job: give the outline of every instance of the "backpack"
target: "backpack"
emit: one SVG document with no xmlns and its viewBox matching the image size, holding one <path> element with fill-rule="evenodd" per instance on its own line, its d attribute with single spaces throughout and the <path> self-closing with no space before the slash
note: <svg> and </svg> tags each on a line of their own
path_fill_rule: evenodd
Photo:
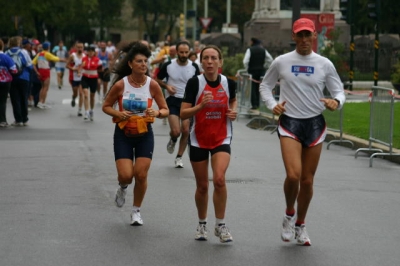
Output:
<svg viewBox="0 0 400 266">
<path fill-rule="evenodd" d="M 24 71 L 25 66 L 22 61 L 22 56 L 21 49 L 19 49 L 14 53 L 10 51 L 12 50 L 10 50 L 7 52 L 10 57 L 11 57 L 15 64 L 17 69 L 17 73 L 13 75 L 18 76 L 23 73 L 23 69 Z"/>
</svg>

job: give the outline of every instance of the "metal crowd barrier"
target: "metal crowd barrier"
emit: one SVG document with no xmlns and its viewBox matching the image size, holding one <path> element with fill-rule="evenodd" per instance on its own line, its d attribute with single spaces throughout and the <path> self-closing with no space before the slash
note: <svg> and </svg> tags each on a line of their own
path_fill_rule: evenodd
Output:
<svg viewBox="0 0 400 266">
<path fill-rule="evenodd" d="M 324 110 L 323 114 L 327 123 L 328 128 L 327 126 L 328 132 L 334 132 L 339 133 L 339 135 L 338 139 L 336 139 L 336 135 L 327 133 L 335 138 L 327 143 L 327 150 L 329 150 L 330 145 L 335 143 L 337 144 L 346 143 L 350 144 L 352 149 L 354 148 L 354 144 L 352 141 L 343 139 L 343 111 L 345 107 L 344 105 L 339 111 L 335 111 L 333 112 L 329 110 Z M 324 94 L 325 98 L 332 98 L 329 92 L 325 87 Z"/>
<path fill-rule="evenodd" d="M 375 152 L 370 157 L 370 162 L 369 166 L 372 167 L 373 158 L 377 156 L 400 156 L 400 154 L 393 153 L 393 138 L 394 116 L 394 102 L 395 96 L 394 91 L 395 90 L 376 86 L 373 86 L 371 94 L 372 94 L 371 100 L 370 111 L 370 125 L 369 144 L 369 148 L 361 148 L 357 150 L 355 154 L 355 158 L 357 158 L 358 153 L 362 151 L 367 152 Z M 372 148 L 372 142 L 378 143 L 388 147 L 390 152 L 383 152 L 383 149 Z"/>
<path fill-rule="evenodd" d="M 251 95 L 251 78 L 252 78 L 250 74 L 248 74 L 246 70 L 238 70 L 236 75 L 237 79 L 237 97 L 239 98 L 238 105 L 238 118 L 239 120 L 239 116 L 243 116 L 244 115 L 248 116 L 251 115 L 248 111 L 251 107 L 251 101 L 250 103 Z"/>
<path fill-rule="evenodd" d="M 275 117 L 272 112 L 268 109 L 264 107 L 264 103 L 260 103 L 260 106 L 263 111 L 251 112 L 248 111 L 252 108 L 251 103 L 252 77 L 245 69 L 237 71 L 236 75 L 237 79 L 237 85 L 238 109 L 238 121 L 240 116 L 251 117 L 250 121 L 246 124 L 248 125 L 252 124 L 256 121 L 258 121 L 258 129 L 263 130 L 276 129 L 277 126 Z M 276 95 L 278 90 L 279 93 L 279 85 L 274 91 Z"/>
</svg>

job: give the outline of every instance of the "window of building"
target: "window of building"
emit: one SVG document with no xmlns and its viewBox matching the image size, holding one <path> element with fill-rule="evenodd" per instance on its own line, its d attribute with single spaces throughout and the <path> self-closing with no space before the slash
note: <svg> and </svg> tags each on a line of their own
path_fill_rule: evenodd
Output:
<svg viewBox="0 0 400 266">
<path fill-rule="evenodd" d="M 322 0 L 301 0 L 301 10 L 306 10 L 319 11 L 320 9 L 320 1 Z M 292 10 L 293 4 L 293 0 L 280 0 L 280 9 L 283 10 Z"/>
</svg>

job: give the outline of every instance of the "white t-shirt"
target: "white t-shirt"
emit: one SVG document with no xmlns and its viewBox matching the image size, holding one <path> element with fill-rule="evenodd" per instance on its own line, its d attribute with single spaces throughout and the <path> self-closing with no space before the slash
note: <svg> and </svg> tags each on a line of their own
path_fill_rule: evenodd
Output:
<svg viewBox="0 0 400 266">
<path fill-rule="evenodd" d="M 107 46 L 106 48 L 106 52 L 110 54 L 114 55 L 116 49 L 115 46 Z"/>
<path fill-rule="evenodd" d="M 81 57 L 78 57 L 77 53 L 76 52 L 72 53 L 72 55 L 75 68 L 81 65 L 82 65 L 82 60 L 86 55 L 83 53 L 82 52 Z M 81 70 L 79 74 L 78 71 L 79 70 L 74 70 L 73 73 L 73 80 L 76 81 L 81 81 L 82 77 L 82 72 Z"/>
<path fill-rule="evenodd" d="M 194 76 L 200 74 L 199 71 L 198 66 L 194 63 L 188 59 L 188 63 L 184 66 L 179 65 L 176 58 L 171 60 L 171 62 L 166 63 L 162 66 L 159 75 L 158 73 L 158 78 L 161 79 L 167 78 L 167 84 L 176 88 L 176 92 L 173 96 L 177 98 L 183 98 L 185 91 L 186 85 L 188 80 Z M 166 89 L 165 94 L 165 98 L 168 98 L 170 95 Z"/>
<path fill-rule="evenodd" d="M 314 117 L 322 113 L 325 109 L 324 103 L 319 100 L 324 97 L 323 91 L 326 86 L 332 97 L 340 101 L 340 109 L 345 101 L 345 96 L 342 82 L 336 71 L 334 66 L 330 60 L 313 52 L 305 56 L 298 54 L 295 50 L 276 58 L 272 63 L 260 85 L 260 94 L 267 107 L 272 110 L 277 104 L 272 92 L 278 80 L 280 81 L 280 94 L 279 103 L 286 101 L 285 108 L 286 110 L 285 115 L 295 118 L 307 118 Z"/>
</svg>

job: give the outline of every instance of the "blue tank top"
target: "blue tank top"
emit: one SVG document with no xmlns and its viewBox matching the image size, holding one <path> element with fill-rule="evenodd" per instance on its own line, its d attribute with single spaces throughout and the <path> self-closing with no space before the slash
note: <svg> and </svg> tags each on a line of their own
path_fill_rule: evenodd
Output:
<svg viewBox="0 0 400 266">
<path fill-rule="evenodd" d="M 98 55 L 98 56 L 102 63 L 103 69 L 104 69 L 108 68 L 109 64 L 109 61 L 108 54 L 106 51 L 104 55 L 101 55 L 101 53 L 99 50 Z"/>
</svg>

